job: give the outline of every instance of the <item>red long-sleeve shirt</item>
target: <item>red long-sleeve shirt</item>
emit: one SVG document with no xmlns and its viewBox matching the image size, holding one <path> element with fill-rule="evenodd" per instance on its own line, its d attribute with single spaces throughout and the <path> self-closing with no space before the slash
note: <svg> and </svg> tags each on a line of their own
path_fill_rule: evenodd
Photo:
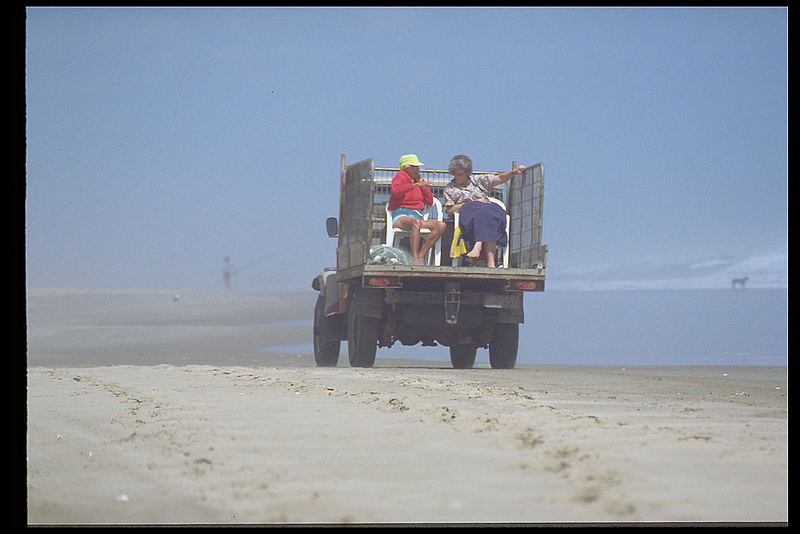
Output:
<svg viewBox="0 0 800 534">
<path fill-rule="evenodd" d="M 391 194 L 388 206 L 388 210 L 394 210 L 400 208 L 408 208 L 421 210 L 425 209 L 425 205 L 433 205 L 433 196 L 429 187 L 421 187 L 415 186 L 412 177 L 402 169 L 392 178 L 391 189 Z"/>
</svg>

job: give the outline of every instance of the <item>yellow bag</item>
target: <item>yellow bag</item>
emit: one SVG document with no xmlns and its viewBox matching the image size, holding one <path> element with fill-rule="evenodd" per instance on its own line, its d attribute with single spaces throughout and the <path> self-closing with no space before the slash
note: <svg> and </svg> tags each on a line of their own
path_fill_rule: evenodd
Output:
<svg viewBox="0 0 800 534">
<path fill-rule="evenodd" d="M 454 230 L 453 239 L 451 244 L 450 253 L 450 258 L 456 258 L 468 252 L 460 229 L 460 225 L 456 225 Z"/>
</svg>

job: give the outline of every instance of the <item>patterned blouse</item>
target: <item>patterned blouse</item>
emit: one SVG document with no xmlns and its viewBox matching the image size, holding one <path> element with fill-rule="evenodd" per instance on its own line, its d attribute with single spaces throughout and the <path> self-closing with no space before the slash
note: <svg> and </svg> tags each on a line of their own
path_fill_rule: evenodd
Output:
<svg viewBox="0 0 800 534">
<path fill-rule="evenodd" d="M 491 183 L 494 175 L 470 175 L 468 183 L 464 186 L 460 186 L 453 180 L 443 189 L 443 207 L 446 208 L 454 205 L 481 198 L 488 199 L 488 194 L 492 187 Z"/>
</svg>

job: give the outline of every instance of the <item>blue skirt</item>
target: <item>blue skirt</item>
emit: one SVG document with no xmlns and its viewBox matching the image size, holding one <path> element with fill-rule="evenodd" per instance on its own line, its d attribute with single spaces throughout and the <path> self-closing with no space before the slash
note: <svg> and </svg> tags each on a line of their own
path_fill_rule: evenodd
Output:
<svg viewBox="0 0 800 534">
<path fill-rule="evenodd" d="M 463 205 L 459 211 L 459 223 L 467 249 L 471 249 L 476 242 L 482 242 L 495 241 L 499 247 L 506 247 L 507 243 L 506 226 L 506 213 L 498 204 L 491 202 L 469 201 Z"/>
</svg>

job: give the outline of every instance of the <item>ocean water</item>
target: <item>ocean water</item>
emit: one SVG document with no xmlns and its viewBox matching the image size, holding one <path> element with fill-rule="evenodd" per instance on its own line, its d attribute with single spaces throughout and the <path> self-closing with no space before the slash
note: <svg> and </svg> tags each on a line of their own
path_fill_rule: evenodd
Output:
<svg viewBox="0 0 800 534">
<path fill-rule="evenodd" d="M 607 290 L 599 291 L 551 290 L 525 295 L 525 322 L 520 327 L 518 363 L 531 364 L 604 365 L 624 366 L 645 365 L 750 365 L 783 366 L 788 365 L 788 289 L 750 289 L 672 290 Z M 449 349 L 445 347 L 402 346 L 398 343 L 391 348 L 378 349 L 377 357 L 434 360 L 449 364 Z M 314 353 L 310 338 L 308 343 L 269 348 L 270 353 L 277 350 L 293 354 Z M 488 350 L 478 349 L 476 363 L 488 363 Z M 346 341 L 342 345 L 341 354 L 346 358 Z"/>
<path fill-rule="evenodd" d="M 787 329 L 788 309 L 788 290 L 760 289 L 733 290 L 727 289 L 699 290 L 546 291 L 540 294 L 527 294 L 525 301 L 525 322 L 520 328 L 520 349 L 518 361 L 525 363 L 600 365 L 788 365 Z"/>
</svg>

